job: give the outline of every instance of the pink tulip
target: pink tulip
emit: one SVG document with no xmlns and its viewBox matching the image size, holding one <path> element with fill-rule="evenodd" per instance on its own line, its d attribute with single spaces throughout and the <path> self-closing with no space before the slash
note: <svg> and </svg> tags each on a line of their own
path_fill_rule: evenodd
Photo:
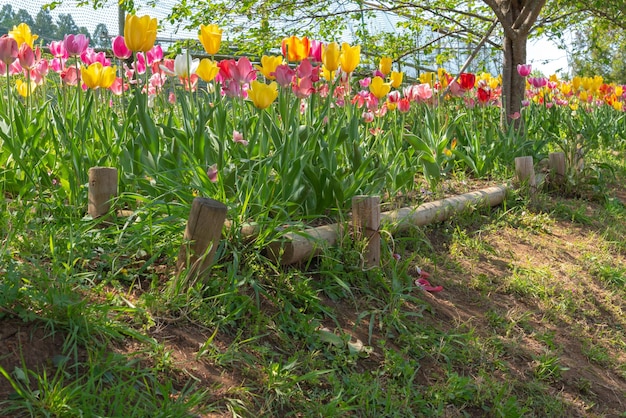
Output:
<svg viewBox="0 0 626 418">
<path fill-rule="evenodd" d="M 310 40 L 310 43 L 309 58 L 318 63 L 322 62 L 322 51 L 323 43 L 320 41 L 314 40 Z"/>
<path fill-rule="evenodd" d="M 89 39 L 83 34 L 74 35 L 73 33 L 69 35 L 65 35 L 64 41 L 63 41 L 65 49 L 70 56 L 80 56 L 87 48 L 89 44 Z"/>
<path fill-rule="evenodd" d="M 295 71 L 288 66 L 288 65 L 278 65 L 275 71 L 276 80 L 279 85 L 283 87 L 288 87 L 291 83 L 295 75 Z"/>
<path fill-rule="evenodd" d="M 117 77 L 113 83 L 109 88 L 114 95 L 121 96 L 124 90 L 128 89 L 128 84 L 123 82 L 122 78 L 121 77 Z"/>
<path fill-rule="evenodd" d="M 376 77 L 376 76 L 380 77 L 384 79 L 386 77 L 384 73 L 383 73 L 378 69 L 377 69 L 372 73 L 372 77 Z"/>
<path fill-rule="evenodd" d="M 20 64 L 23 69 L 30 70 L 34 66 L 35 62 L 35 54 L 31 47 L 27 43 L 23 43 L 19 48 L 17 56 Z"/>
<path fill-rule="evenodd" d="M 393 91 L 392 91 L 388 94 L 387 99 L 389 103 L 398 103 L 400 100 L 401 99 L 401 95 L 399 91 L 395 90 Z"/>
<path fill-rule="evenodd" d="M 532 65 L 530 64 L 518 64 L 517 68 L 518 74 L 522 77 L 526 77 L 530 75 L 532 71 Z"/>
<path fill-rule="evenodd" d="M 359 82 L 360 86 L 363 88 L 368 88 L 371 82 L 371 78 L 369 77 L 365 77 L 359 80 Z"/>
<path fill-rule="evenodd" d="M 113 53 L 116 58 L 122 60 L 126 60 L 132 56 L 132 52 L 125 44 L 123 36 L 118 36 L 113 39 L 112 47 Z"/>
<path fill-rule="evenodd" d="M 78 80 L 78 72 L 76 68 L 77 67 L 72 66 L 70 67 L 69 67 L 61 73 L 61 78 L 63 82 L 67 85 L 73 86 L 77 84 Z"/>
<path fill-rule="evenodd" d="M 164 54 L 163 55 L 162 47 L 159 45 L 155 45 L 153 48 L 146 52 L 146 57 L 148 66 L 151 66 L 156 63 L 160 62 L 163 58 Z"/>
<path fill-rule="evenodd" d="M 0 38 L 0 61 L 6 65 L 10 65 L 18 56 L 18 46 L 16 40 L 5 35 Z"/>
<path fill-rule="evenodd" d="M 292 90 L 296 96 L 301 99 L 308 98 L 315 90 L 313 87 L 312 82 L 310 77 L 300 79 L 298 83 L 294 83 L 292 86 Z"/>
<path fill-rule="evenodd" d="M 111 66 L 110 60 L 106 56 L 104 52 L 96 53 L 93 48 L 87 48 L 80 56 L 83 63 L 88 66 L 98 61 L 103 66 Z"/>
<path fill-rule="evenodd" d="M 244 139 L 243 134 L 240 132 L 236 130 L 233 130 L 233 140 L 235 143 L 239 143 L 245 146 L 249 145 L 248 144 L 248 141 Z"/>
<path fill-rule="evenodd" d="M 217 182 L 218 176 L 218 171 L 217 164 L 213 164 L 213 165 L 209 167 L 207 171 L 207 175 L 210 181 L 214 183 Z"/>
<path fill-rule="evenodd" d="M 69 55 L 66 50 L 63 41 L 51 41 L 49 45 L 49 49 L 51 54 L 56 58 L 61 58 L 66 59 Z"/>
<path fill-rule="evenodd" d="M 532 77 L 528 78 L 528 81 L 533 87 L 538 88 L 542 88 L 546 86 L 548 82 L 547 78 L 541 77 Z"/>
<path fill-rule="evenodd" d="M 370 123 L 374 121 L 374 113 L 370 111 L 364 111 L 362 115 L 363 121 L 366 123 Z"/>
<path fill-rule="evenodd" d="M 9 74 L 11 75 L 15 75 L 22 74 L 22 73 L 24 70 L 20 64 L 19 60 L 15 60 L 9 67 Z"/>
<path fill-rule="evenodd" d="M 136 60 L 132 63 L 132 66 L 136 73 L 140 75 L 145 73 L 147 69 L 146 64 L 145 56 L 142 52 L 138 52 L 136 56 Z"/>
<path fill-rule="evenodd" d="M 410 109 L 410 102 L 408 98 L 403 98 L 401 99 L 400 99 L 397 105 L 400 112 L 405 113 L 409 111 Z"/>
<path fill-rule="evenodd" d="M 51 60 L 48 67 L 57 73 L 61 73 L 63 70 L 65 66 L 64 65 L 64 59 L 60 58 L 55 58 Z"/>
<path fill-rule="evenodd" d="M 224 60 L 218 63 L 220 69 L 219 73 L 224 81 L 228 80 L 232 80 L 239 84 L 246 84 L 256 79 L 256 72 L 251 63 L 247 57 L 241 57 L 237 62 L 233 59 L 228 60 Z"/>
</svg>

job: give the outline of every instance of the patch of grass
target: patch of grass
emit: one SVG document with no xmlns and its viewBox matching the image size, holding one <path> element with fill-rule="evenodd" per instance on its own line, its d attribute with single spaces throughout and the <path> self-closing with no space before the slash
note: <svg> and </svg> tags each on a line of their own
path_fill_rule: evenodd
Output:
<svg viewBox="0 0 626 418">
<path fill-rule="evenodd" d="M 7 415 L 53 416 L 78 417 L 87 414 L 94 416 L 129 416 L 181 417 L 199 413 L 206 413 L 215 410 L 210 404 L 207 392 L 197 390 L 190 386 L 176 387 L 175 381 L 155 369 L 145 368 L 136 360 L 103 351 L 90 352 L 89 361 L 77 363 L 72 361 L 71 357 L 63 356 L 55 356 L 53 368 L 38 370 L 31 370 L 24 367 L 17 367 L 11 372 L 0 368 L 0 373 L 11 382 L 15 390 L 11 402 L 0 405 L 0 413 Z"/>
</svg>

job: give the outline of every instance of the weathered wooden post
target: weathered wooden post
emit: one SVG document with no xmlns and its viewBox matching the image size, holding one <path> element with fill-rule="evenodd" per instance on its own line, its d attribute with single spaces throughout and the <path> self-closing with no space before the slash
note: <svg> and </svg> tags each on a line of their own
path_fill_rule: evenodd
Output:
<svg viewBox="0 0 626 418">
<path fill-rule="evenodd" d="M 179 253 L 179 257 L 177 265 L 179 275 L 189 262 L 189 269 L 187 277 L 190 281 L 203 275 L 211 265 L 222 234 L 222 229 L 226 218 L 227 208 L 225 204 L 209 198 L 202 198 L 198 197 L 193 200 L 190 213 L 184 234 L 184 242 Z"/>
<path fill-rule="evenodd" d="M 88 185 L 88 214 L 94 219 L 107 214 L 111 207 L 112 199 L 116 197 L 118 193 L 118 176 L 116 168 L 106 167 L 91 167 L 88 173 L 89 180 Z"/>
<path fill-rule="evenodd" d="M 352 218 L 354 235 L 355 239 L 359 241 L 363 240 L 366 244 L 364 258 L 366 267 L 374 267 L 380 265 L 380 235 L 379 231 L 381 218 L 380 205 L 380 198 L 377 196 L 367 196 L 360 195 L 352 197 Z"/>
<path fill-rule="evenodd" d="M 528 185 L 531 194 L 535 194 L 537 188 L 534 169 L 533 160 L 532 156 L 516 157 L 515 160 L 515 168 L 517 181 L 522 185 Z"/>
<path fill-rule="evenodd" d="M 550 182 L 556 185 L 560 186 L 564 184 L 566 175 L 566 160 L 564 152 L 555 152 L 549 154 Z"/>
</svg>

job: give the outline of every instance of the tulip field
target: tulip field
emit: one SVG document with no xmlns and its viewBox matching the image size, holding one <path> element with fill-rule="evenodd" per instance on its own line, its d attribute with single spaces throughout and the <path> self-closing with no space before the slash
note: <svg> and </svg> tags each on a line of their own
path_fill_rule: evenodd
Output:
<svg viewBox="0 0 626 418">
<path fill-rule="evenodd" d="M 293 268 L 277 266 L 264 255 L 266 246 L 305 226 L 346 221 L 356 195 L 380 196 L 385 209 L 439 198 L 460 184 L 507 183 L 514 175 L 515 157 L 532 156 L 537 163 L 553 152 L 565 152 L 568 172 L 557 194 L 572 199 L 605 199 L 609 185 L 621 181 L 626 144 L 626 86 L 591 76 L 564 78 L 538 73 L 524 63 L 516 68 L 528 83 L 520 113 L 501 116 L 501 77 L 477 70 L 453 75 L 444 68 L 410 75 L 388 57 L 365 57 L 360 46 L 291 36 L 284 39 L 274 52 L 255 59 L 244 56 L 219 58 L 222 29 L 212 24 L 198 28 L 198 38 L 182 49 L 166 51 L 156 43 L 158 21 L 148 16 L 127 15 L 124 34 L 113 39 L 111 51 L 95 51 L 86 36 L 71 34 L 44 46 L 24 23 L 0 37 L 0 185 L 3 195 L 0 242 L 0 323 L 41 324 L 46 338 L 58 334 L 55 356 L 39 369 L 24 360 L 8 367 L 0 350 L 0 379 L 6 383 L 8 396 L 0 389 L 0 416 L 443 416 L 453 408 L 461 416 L 567 416 L 578 407 L 538 398 L 544 389 L 512 387 L 490 375 L 482 378 L 491 386 L 482 386 L 455 367 L 468 361 L 469 347 L 478 341 L 463 327 L 449 334 L 417 327 L 426 303 L 416 295 L 408 272 L 428 262 L 424 236 L 416 231 L 408 241 L 383 234 L 383 268 L 369 270 L 360 267 L 358 244 L 345 242 L 320 257 Z M 226 204 L 228 220 L 208 280 L 183 283 L 175 269 L 192 200 L 204 196 Z M 118 169 L 118 192 L 106 221 L 87 216 L 89 171 L 93 166 Z M 624 308 L 624 265 L 615 263 L 615 291 L 605 298 L 616 313 L 609 354 L 619 350 L 625 324 L 616 312 Z M 350 327 L 330 307 L 342 301 L 357 313 L 347 322 L 367 324 L 358 344 L 335 329 Z M 194 327 L 193 354 L 183 362 L 174 337 L 160 339 L 159 330 L 178 326 L 180 339 Z M 527 209 L 515 211 L 524 196 L 509 196 L 499 222 L 518 212 L 517 226 L 527 225 Z M 431 386 L 418 384 L 417 371 L 425 358 L 442 366 L 441 376 L 426 376 Z M 623 353 L 602 363 L 621 376 L 616 391 L 625 386 L 626 364 Z M 558 386 L 558 376 L 535 377 L 533 383 Z M 242 225 L 258 226 L 254 238 L 241 234 Z M 613 238 L 621 264 L 625 251 L 618 235 Z M 483 351 L 506 349 L 495 337 Z M 506 373 L 503 357 L 488 366 Z M 490 310 L 493 329 L 506 329 Z M 28 352 L 29 340 L 25 337 L 16 349 Z M 416 255 L 399 256 L 404 245 Z M 185 370 L 185 361 L 195 362 L 197 368 Z M 220 378 L 210 381 L 207 368 Z"/>
</svg>

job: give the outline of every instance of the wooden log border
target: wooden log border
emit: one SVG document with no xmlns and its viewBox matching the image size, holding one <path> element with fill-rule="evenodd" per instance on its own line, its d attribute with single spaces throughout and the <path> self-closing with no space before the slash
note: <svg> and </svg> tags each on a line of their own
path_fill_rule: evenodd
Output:
<svg viewBox="0 0 626 418">
<path fill-rule="evenodd" d="M 441 222 L 461 212 L 480 206 L 494 207 L 502 203 L 507 193 L 513 186 L 509 184 L 502 184 L 432 202 L 381 213 L 378 197 L 356 196 L 353 200 L 353 209 L 354 213 L 352 225 L 356 236 L 369 241 L 366 248 L 366 264 L 370 267 L 380 264 L 380 241 L 379 228 L 386 228 L 392 234 L 406 230 L 412 227 Z M 310 258 L 321 253 L 327 247 L 334 246 L 345 233 L 346 227 L 339 222 L 295 232 L 289 232 L 267 246 L 265 250 L 266 256 L 280 265 L 290 265 Z M 197 218 L 193 213 L 203 210 L 211 212 L 212 224 L 208 238 L 199 239 L 188 232 L 189 224 L 185 233 L 185 239 L 203 243 L 197 248 L 192 251 L 193 259 L 202 258 L 195 274 L 201 274 L 210 266 L 214 252 L 217 246 L 222 225 L 229 229 L 232 224 L 228 221 L 224 222 L 226 207 L 220 203 L 206 199 L 195 199 L 190 220 Z M 543 181 L 543 176 L 535 174 L 532 157 L 519 157 L 515 159 L 516 173 L 515 184 L 529 186 L 530 195 L 534 194 Z M 549 180 L 558 183 L 563 181 L 566 173 L 564 153 L 552 153 L 549 157 Z M 256 224 L 242 224 L 239 234 L 246 240 L 253 240 L 258 233 L 260 226 Z M 116 190 L 118 184 L 113 185 L 109 181 L 107 190 Z M 106 212 L 102 207 L 96 215 Z M 184 252 L 181 250 L 180 270 Z M 104 172 L 99 166 L 97 172 Z M 109 191 L 106 198 L 111 197 Z M 199 218 L 208 218 L 204 215 Z M 202 254 L 208 250 L 208 254 Z"/>
</svg>

